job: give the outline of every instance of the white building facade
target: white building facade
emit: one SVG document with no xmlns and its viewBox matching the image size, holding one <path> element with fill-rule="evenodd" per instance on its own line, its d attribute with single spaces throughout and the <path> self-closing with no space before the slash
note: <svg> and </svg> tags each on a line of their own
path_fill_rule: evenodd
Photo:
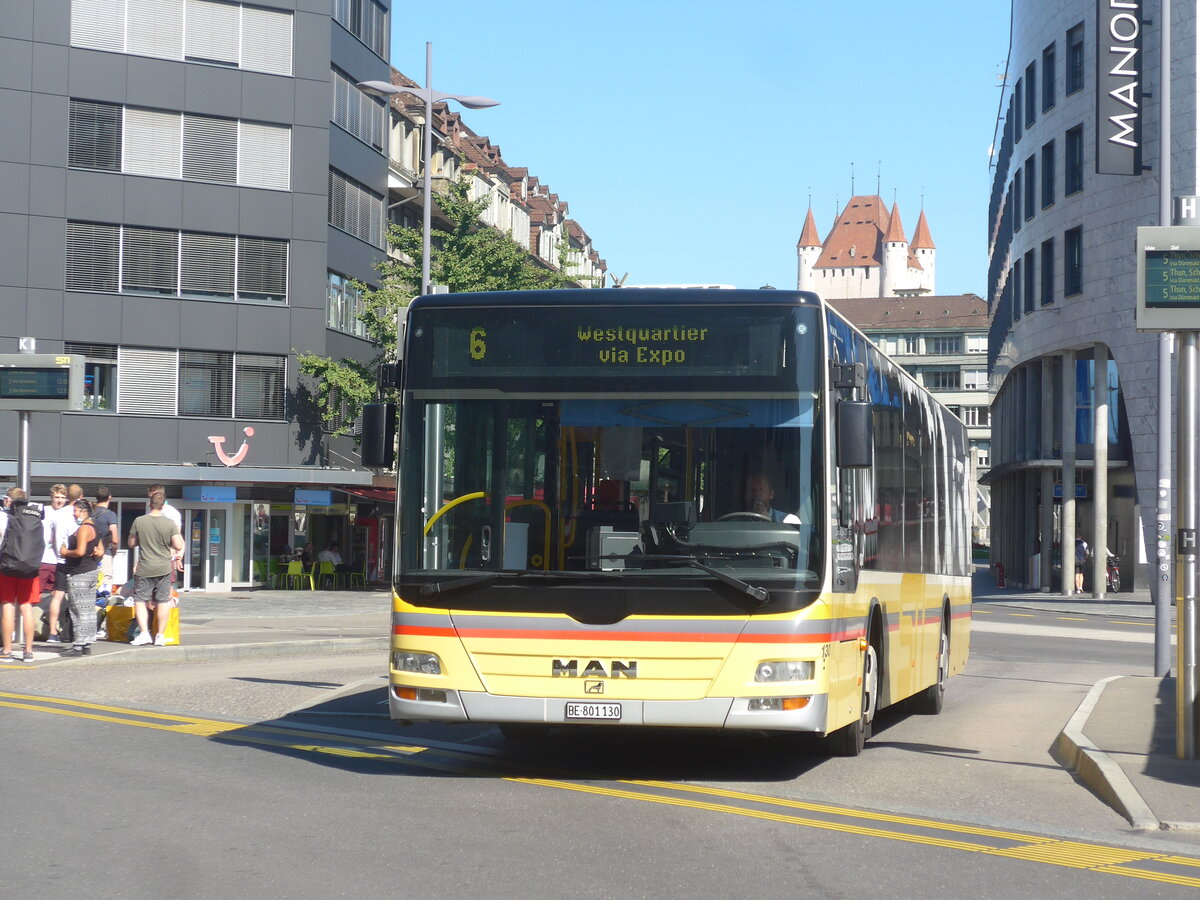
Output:
<svg viewBox="0 0 1200 900">
<path fill-rule="evenodd" d="M 1134 330 L 1136 227 L 1159 224 L 1158 128 L 1162 117 L 1158 2 L 1074 0 L 1013 0 L 1013 28 L 1004 94 L 991 159 L 993 187 L 988 217 L 989 265 L 989 359 L 992 396 L 992 559 L 1004 567 L 1010 583 L 1048 591 L 1073 588 L 1073 555 L 1059 552 L 1079 535 L 1099 552 L 1086 567 L 1086 591 L 1103 591 L 1103 547 L 1120 558 L 1125 589 L 1148 584 L 1147 549 L 1155 541 L 1158 336 Z M 1195 194 L 1195 3 L 1173 3 L 1173 194 Z M 1098 98 L 1116 100 L 1120 110 L 1098 114 Z M 1128 167 L 1128 174 L 1114 174 L 1113 155 Z M 1115 87 L 1109 73 L 1125 73 Z"/>
</svg>

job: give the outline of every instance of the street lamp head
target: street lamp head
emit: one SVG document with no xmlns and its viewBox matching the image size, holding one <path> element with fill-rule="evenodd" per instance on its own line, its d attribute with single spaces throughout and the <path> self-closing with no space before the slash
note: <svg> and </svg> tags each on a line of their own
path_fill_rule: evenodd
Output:
<svg viewBox="0 0 1200 900">
<path fill-rule="evenodd" d="M 463 106 L 469 109 L 482 109 L 494 107 L 500 105 L 500 101 L 484 97 L 476 96 L 442 95 L 442 99 L 453 99 Z"/>
<path fill-rule="evenodd" d="M 367 81 L 357 83 L 356 87 L 362 91 L 379 95 L 393 95 L 401 93 L 413 93 L 420 96 L 421 90 L 393 84 L 389 82 L 379 81 Z"/>
</svg>

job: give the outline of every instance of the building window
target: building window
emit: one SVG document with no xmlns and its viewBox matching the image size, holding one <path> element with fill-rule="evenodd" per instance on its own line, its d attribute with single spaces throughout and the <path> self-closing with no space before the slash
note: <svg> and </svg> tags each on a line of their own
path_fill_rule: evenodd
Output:
<svg viewBox="0 0 1200 900">
<path fill-rule="evenodd" d="M 920 336 L 904 336 L 903 352 L 906 354 L 916 354 L 920 353 Z"/>
<path fill-rule="evenodd" d="M 1042 111 L 1047 112 L 1056 105 L 1056 62 L 1055 58 L 1056 52 L 1055 44 L 1053 42 L 1043 50 L 1042 59 Z"/>
<path fill-rule="evenodd" d="M 244 302 L 287 303 L 288 242 L 283 240 L 74 222 L 67 222 L 65 289 L 92 292 L 149 294 Z"/>
<path fill-rule="evenodd" d="M 78 47 L 237 68 L 288 76 L 292 75 L 293 13 L 215 0 L 192 0 L 168 2 L 147 2 L 143 0 L 71 0 L 71 45 Z"/>
<path fill-rule="evenodd" d="M 235 357 L 234 386 L 234 414 L 235 418 L 268 419 L 277 420 L 285 418 L 284 400 L 286 392 L 286 357 L 247 353 L 238 353 Z"/>
<path fill-rule="evenodd" d="M 987 334 L 968 334 L 966 337 L 966 352 L 969 354 L 982 354 L 987 352 Z"/>
<path fill-rule="evenodd" d="M 1068 31 L 1066 37 L 1067 52 L 1066 57 L 1065 84 L 1065 94 L 1070 95 L 1084 88 L 1084 23 L 1079 23 Z"/>
<path fill-rule="evenodd" d="M 385 59 L 388 57 L 387 48 L 388 14 L 386 10 L 371 0 L 334 0 L 334 18 L 338 22 L 379 56 Z"/>
<path fill-rule="evenodd" d="M 338 273 L 330 271 L 328 275 L 327 296 L 327 327 L 342 332 L 363 338 L 368 338 L 366 326 L 360 317 L 366 308 L 361 287 L 351 279 Z"/>
<path fill-rule="evenodd" d="M 1082 293 L 1082 227 L 1076 227 L 1064 232 L 1064 296 L 1070 296 Z"/>
<path fill-rule="evenodd" d="M 960 370 L 956 368 L 948 369 L 925 369 L 922 374 L 925 387 L 930 390 L 960 390 L 961 377 Z"/>
<path fill-rule="evenodd" d="M 1037 66 L 1036 61 L 1030 63 L 1025 70 L 1025 125 L 1027 129 L 1032 127 L 1036 120 L 1037 98 Z"/>
<path fill-rule="evenodd" d="M 1064 167 L 1065 171 L 1064 188 L 1064 194 L 1068 196 L 1080 192 L 1083 188 L 1083 124 L 1074 127 L 1066 132 L 1065 139 L 1065 154 Z"/>
<path fill-rule="evenodd" d="M 928 352 L 932 355 L 953 355 L 961 353 L 961 339 L 959 335 L 935 335 L 927 344 Z"/>
<path fill-rule="evenodd" d="M 1023 309 L 1022 300 L 1023 278 L 1023 264 L 1022 260 L 1019 256 L 1015 261 L 1011 270 L 1011 274 L 1010 278 L 1013 291 L 1013 303 L 1012 308 L 1014 321 L 1019 320 Z"/>
<path fill-rule="evenodd" d="M 1024 184 L 1025 191 L 1024 200 L 1024 214 L 1026 221 L 1031 220 L 1034 216 L 1036 208 L 1036 194 L 1038 185 L 1036 173 L 1037 160 L 1036 155 L 1031 155 L 1026 161 L 1024 167 L 1025 171 Z"/>
<path fill-rule="evenodd" d="M 224 351 L 199 351 L 179 350 L 178 409 L 181 416 L 217 417 L 226 418 L 232 415 L 232 383 L 233 353 Z"/>
<path fill-rule="evenodd" d="M 987 389 L 987 369 L 965 369 L 962 373 L 962 390 L 979 391 Z"/>
<path fill-rule="evenodd" d="M 332 69 L 332 102 L 331 121 L 360 140 L 378 150 L 383 152 L 387 112 L 385 104 L 380 100 L 364 93 L 356 87 L 353 80 L 337 69 Z"/>
<path fill-rule="evenodd" d="M 1022 212 L 1022 203 L 1024 195 L 1024 188 L 1023 169 L 1018 167 L 1014 175 L 1012 188 L 1013 210 L 1013 228 L 1014 232 L 1019 232 L 1022 226 L 1024 219 Z"/>
<path fill-rule="evenodd" d="M 1054 301 L 1054 286 L 1055 242 L 1053 237 L 1042 242 L 1041 249 L 1041 290 L 1040 301 L 1043 306 L 1051 305 Z"/>
<path fill-rule="evenodd" d="M 1041 153 L 1041 205 L 1044 210 L 1053 205 L 1055 201 L 1055 143 L 1053 139 L 1043 146 Z"/>
<path fill-rule="evenodd" d="M 67 341 L 64 347 L 65 354 L 83 356 L 85 360 L 83 410 L 92 411 L 115 412 L 116 408 L 117 347 L 113 346 Z"/>
<path fill-rule="evenodd" d="M 329 177 L 328 223 L 378 248 L 383 248 L 384 197 L 356 181 L 330 169 Z"/>
<path fill-rule="evenodd" d="M 972 427 L 987 427 L 990 423 L 989 407 L 984 406 L 967 406 L 962 408 L 960 417 L 965 425 Z"/>
<path fill-rule="evenodd" d="M 1036 250 L 1031 249 L 1024 256 L 1024 313 L 1030 313 L 1034 311 L 1036 298 L 1035 283 L 1037 273 L 1036 260 Z"/>
<path fill-rule="evenodd" d="M 69 108 L 68 165 L 72 167 L 117 171 L 121 168 L 122 109 L 121 105 L 71 99 Z"/>
<path fill-rule="evenodd" d="M 1016 143 L 1019 143 L 1022 135 L 1022 121 L 1024 106 L 1024 83 L 1023 79 L 1019 78 L 1014 89 L 1014 138 Z"/>
<path fill-rule="evenodd" d="M 273 125 L 72 99 L 69 106 L 68 165 L 75 167 L 119 171 L 127 174 L 213 182 L 282 190 L 290 188 L 291 130 L 288 126 Z"/>
</svg>

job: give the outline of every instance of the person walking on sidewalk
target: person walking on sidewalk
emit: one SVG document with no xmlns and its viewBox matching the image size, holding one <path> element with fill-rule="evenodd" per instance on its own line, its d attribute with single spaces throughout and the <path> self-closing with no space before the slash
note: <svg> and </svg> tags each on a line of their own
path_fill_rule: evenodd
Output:
<svg viewBox="0 0 1200 900">
<path fill-rule="evenodd" d="M 165 496 L 160 490 L 149 497 L 149 512 L 134 521 L 128 541 L 129 549 L 140 548 L 135 571 L 135 615 L 140 631 L 131 643 L 137 645 L 154 644 L 163 647 L 166 642 L 165 633 L 174 602 L 171 589 L 175 557 L 183 551 L 184 546 L 179 526 L 164 514 Z M 149 627 L 149 612 L 154 612 L 155 633 L 152 639 Z"/>
<path fill-rule="evenodd" d="M 1078 595 L 1084 593 L 1084 565 L 1091 554 L 1090 547 L 1081 535 L 1077 534 L 1075 541 L 1075 561 L 1076 565 L 1075 574 L 1075 591 Z"/>
<path fill-rule="evenodd" d="M 3 512 L 0 517 L 4 521 L 3 538 L 0 542 L 0 626 L 3 630 L 3 653 L 0 660 L 14 662 L 19 660 L 27 663 L 33 660 L 32 644 L 36 628 L 35 613 L 39 599 L 39 569 L 45 548 L 43 529 L 43 509 L 41 504 L 28 502 L 26 492 L 17 486 L 9 489 L 3 500 Z M 21 610 L 24 645 L 24 651 L 13 652 L 12 641 L 17 605 Z"/>
<path fill-rule="evenodd" d="M 81 497 L 73 502 L 71 508 L 78 527 L 58 548 L 63 559 L 68 583 L 68 609 L 72 624 L 73 646 L 64 656 L 90 655 L 96 638 L 96 624 L 95 605 L 97 573 L 104 550 L 93 520 L 91 502 Z"/>
</svg>

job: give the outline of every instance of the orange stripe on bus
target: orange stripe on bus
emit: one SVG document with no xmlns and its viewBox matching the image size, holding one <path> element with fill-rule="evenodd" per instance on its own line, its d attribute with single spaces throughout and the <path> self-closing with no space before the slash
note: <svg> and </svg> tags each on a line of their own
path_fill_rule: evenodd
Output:
<svg viewBox="0 0 1200 900">
<path fill-rule="evenodd" d="M 545 640 L 658 642 L 784 644 L 809 643 L 825 643 L 838 640 L 854 639 L 860 632 L 836 634 L 826 633 L 792 634 L 731 634 L 664 632 L 586 632 L 551 630 L 484 629 L 461 629 L 395 625 L 392 634 L 406 636 L 457 637 L 468 639 Z"/>
</svg>

